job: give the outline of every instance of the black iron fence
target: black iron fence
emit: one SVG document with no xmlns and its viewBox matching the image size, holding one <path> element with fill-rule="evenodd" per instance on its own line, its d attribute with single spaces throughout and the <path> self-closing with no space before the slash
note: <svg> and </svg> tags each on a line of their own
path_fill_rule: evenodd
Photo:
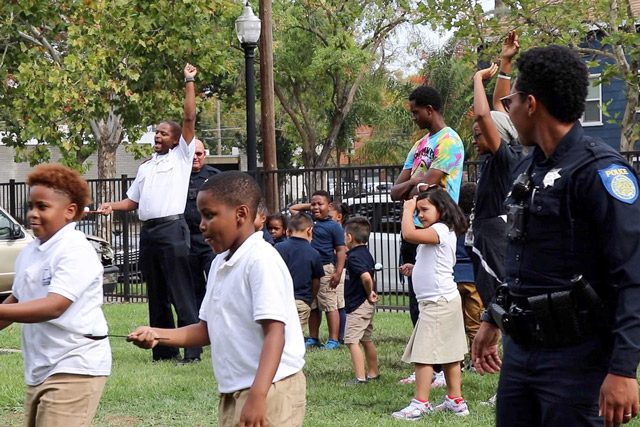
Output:
<svg viewBox="0 0 640 427">
<path fill-rule="evenodd" d="M 293 169 L 259 173 L 258 180 L 262 185 L 274 185 L 277 189 L 277 208 L 285 213 L 292 204 L 308 202 L 310 194 L 319 189 L 330 191 L 336 201 L 347 203 L 351 215 L 366 216 L 372 223 L 372 233 L 369 243 L 370 250 L 376 262 L 382 264 L 382 268 L 377 274 L 377 288 L 382 297 L 381 310 L 404 310 L 408 307 L 407 292 L 407 283 L 398 270 L 400 259 L 399 246 L 402 203 L 392 201 L 389 194 L 390 188 L 402 170 L 400 166 L 348 166 L 339 168 Z M 130 301 L 134 302 L 146 300 L 146 288 L 141 276 L 138 263 L 140 224 L 135 212 L 115 212 L 112 218 L 90 213 L 79 223 L 79 228 L 87 234 L 97 236 L 109 242 L 114 250 L 114 263 L 120 269 L 116 279 L 105 288 L 105 297 L 111 301 Z M 13 181 L 0 184 L 0 205 L 22 224 L 26 224 L 28 189 L 25 183 Z M 120 200 L 126 196 L 126 191 L 134 178 L 124 175 L 118 179 L 88 180 L 94 200 L 89 209 L 94 210 L 104 201 Z M 465 162 L 463 181 L 477 181 L 480 163 L 476 161 Z M 640 166 L 640 151 L 622 153 L 637 171 Z"/>
</svg>

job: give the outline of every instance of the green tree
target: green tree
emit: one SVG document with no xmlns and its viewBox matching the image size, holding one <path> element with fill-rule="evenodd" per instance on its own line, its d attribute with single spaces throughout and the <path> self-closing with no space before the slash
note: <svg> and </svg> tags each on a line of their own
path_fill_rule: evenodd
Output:
<svg viewBox="0 0 640 427">
<path fill-rule="evenodd" d="M 362 146 L 353 153 L 353 160 L 358 163 L 366 164 L 396 165 L 403 162 L 412 143 L 412 135 L 415 129 L 407 107 L 408 103 L 407 98 L 413 87 L 410 83 L 399 79 L 384 69 L 379 69 L 365 80 L 360 88 L 352 109 L 344 124 L 342 133 L 346 134 L 350 140 L 343 142 L 339 140 L 339 146 L 351 147 L 352 140 L 359 126 L 366 125 L 372 127 L 372 133 Z"/>
<path fill-rule="evenodd" d="M 17 147 L 19 156 L 34 163 L 48 160 L 50 146 L 59 147 L 65 164 L 81 169 L 88 155 L 98 150 L 98 175 L 102 178 L 115 176 L 115 152 L 125 136 L 131 141 L 137 140 L 146 127 L 165 118 L 180 119 L 182 102 L 182 70 L 186 62 L 193 62 L 200 70 L 198 78 L 200 86 L 217 76 L 224 75 L 228 47 L 235 42 L 232 21 L 240 7 L 230 0 L 212 0 L 133 2 L 122 0 L 15 0 L 0 3 L 0 79 L 2 83 L 0 120 L 4 121 L 8 133 L 3 142 Z M 25 143 L 33 138 L 40 144 L 33 150 L 24 150 Z"/>
<path fill-rule="evenodd" d="M 295 134 L 302 142 L 304 166 L 317 167 L 326 165 L 341 136 L 345 134 L 343 127 L 351 111 L 360 86 L 370 73 L 385 60 L 382 51 L 385 42 L 398 26 L 409 19 L 409 2 L 400 0 L 393 1 L 377 0 L 354 1 L 334 0 L 294 0 L 274 3 L 274 40 L 275 92 L 281 106 L 289 118 L 291 124 L 285 128 L 293 140 Z"/>
<path fill-rule="evenodd" d="M 465 145 L 465 151 L 470 154 L 476 151 L 471 148 L 472 134 L 470 112 L 473 102 L 473 93 L 472 80 L 475 69 L 475 65 L 472 57 L 465 57 L 456 52 L 456 41 L 452 40 L 441 49 L 428 53 L 422 72 L 425 78 L 425 83 L 437 89 L 441 94 L 443 101 L 443 115 L 446 123 L 458 133 Z"/>
<path fill-rule="evenodd" d="M 634 15 L 630 0 L 596 0 L 589 2 L 574 0 L 503 0 L 496 3 L 498 7 L 490 13 L 485 13 L 479 3 L 462 0 L 420 0 L 419 9 L 424 21 L 448 29 L 455 29 L 455 37 L 471 47 L 485 46 L 487 58 L 499 51 L 501 41 L 511 29 L 516 29 L 520 37 L 520 44 L 523 49 L 555 43 L 570 46 L 585 57 L 590 67 L 602 67 L 600 81 L 604 83 L 616 79 L 624 80 L 626 105 L 622 118 L 614 117 L 622 129 L 620 147 L 622 151 L 633 149 L 634 144 L 640 137 L 640 125 L 636 118 L 640 88 L 639 66 L 640 52 L 640 35 L 637 24 L 639 10 Z"/>
</svg>

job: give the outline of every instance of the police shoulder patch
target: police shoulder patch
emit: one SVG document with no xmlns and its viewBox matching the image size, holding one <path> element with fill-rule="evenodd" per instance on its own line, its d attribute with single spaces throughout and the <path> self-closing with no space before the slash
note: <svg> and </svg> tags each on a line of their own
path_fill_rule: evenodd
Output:
<svg viewBox="0 0 640 427">
<path fill-rule="evenodd" d="M 626 166 L 617 164 L 613 164 L 606 168 L 598 170 L 600 178 L 608 193 L 616 199 L 628 204 L 634 203 L 638 197 L 638 183 L 635 174 Z"/>
</svg>

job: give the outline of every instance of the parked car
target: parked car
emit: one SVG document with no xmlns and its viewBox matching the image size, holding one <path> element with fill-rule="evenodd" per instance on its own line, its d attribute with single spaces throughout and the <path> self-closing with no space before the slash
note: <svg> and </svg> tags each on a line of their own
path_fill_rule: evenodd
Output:
<svg viewBox="0 0 640 427">
<path fill-rule="evenodd" d="M 393 201 L 388 192 L 377 192 L 379 193 L 369 194 L 348 198 L 343 200 L 349 207 L 350 215 L 363 216 L 370 220 L 372 232 L 384 232 L 399 233 L 402 215 L 403 201 Z"/>
<path fill-rule="evenodd" d="M 388 193 L 395 184 L 392 182 L 381 182 L 377 180 L 371 181 L 365 181 L 364 189 L 366 193 L 372 194 L 373 193 L 384 193 L 384 192 Z"/>
<path fill-rule="evenodd" d="M 23 227 L 6 211 L 0 206 L 0 301 L 11 293 L 11 289 L 15 275 L 15 261 L 21 250 L 29 244 L 34 238 L 30 232 Z M 98 255 L 104 267 L 104 282 L 105 292 L 109 292 L 114 287 L 117 280 L 118 269 L 114 264 L 114 252 L 109 243 L 105 240 L 95 236 L 86 235 L 87 240 L 91 243 L 94 249 Z"/>
</svg>

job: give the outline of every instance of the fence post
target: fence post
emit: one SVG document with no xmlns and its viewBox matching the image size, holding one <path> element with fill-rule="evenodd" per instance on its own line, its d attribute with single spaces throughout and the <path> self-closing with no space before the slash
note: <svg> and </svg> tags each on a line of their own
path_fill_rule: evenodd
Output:
<svg viewBox="0 0 640 427">
<path fill-rule="evenodd" d="M 125 302 L 129 302 L 131 297 L 130 292 L 130 268 L 129 225 L 129 211 L 123 212 L 122 229 L 123 259 L 123 293 Z M 121 177 L 121 198 L 123 197 L 127 183 L 127 175 L 123 174 Z"/>
<path fill-rule="evenodd" d="M 16 210 L 16 183 L 15 179 L 10 179 L 9 182 L 9 211 L 12 217 L 17 218 L 18 218 Z"/>
</svg>

